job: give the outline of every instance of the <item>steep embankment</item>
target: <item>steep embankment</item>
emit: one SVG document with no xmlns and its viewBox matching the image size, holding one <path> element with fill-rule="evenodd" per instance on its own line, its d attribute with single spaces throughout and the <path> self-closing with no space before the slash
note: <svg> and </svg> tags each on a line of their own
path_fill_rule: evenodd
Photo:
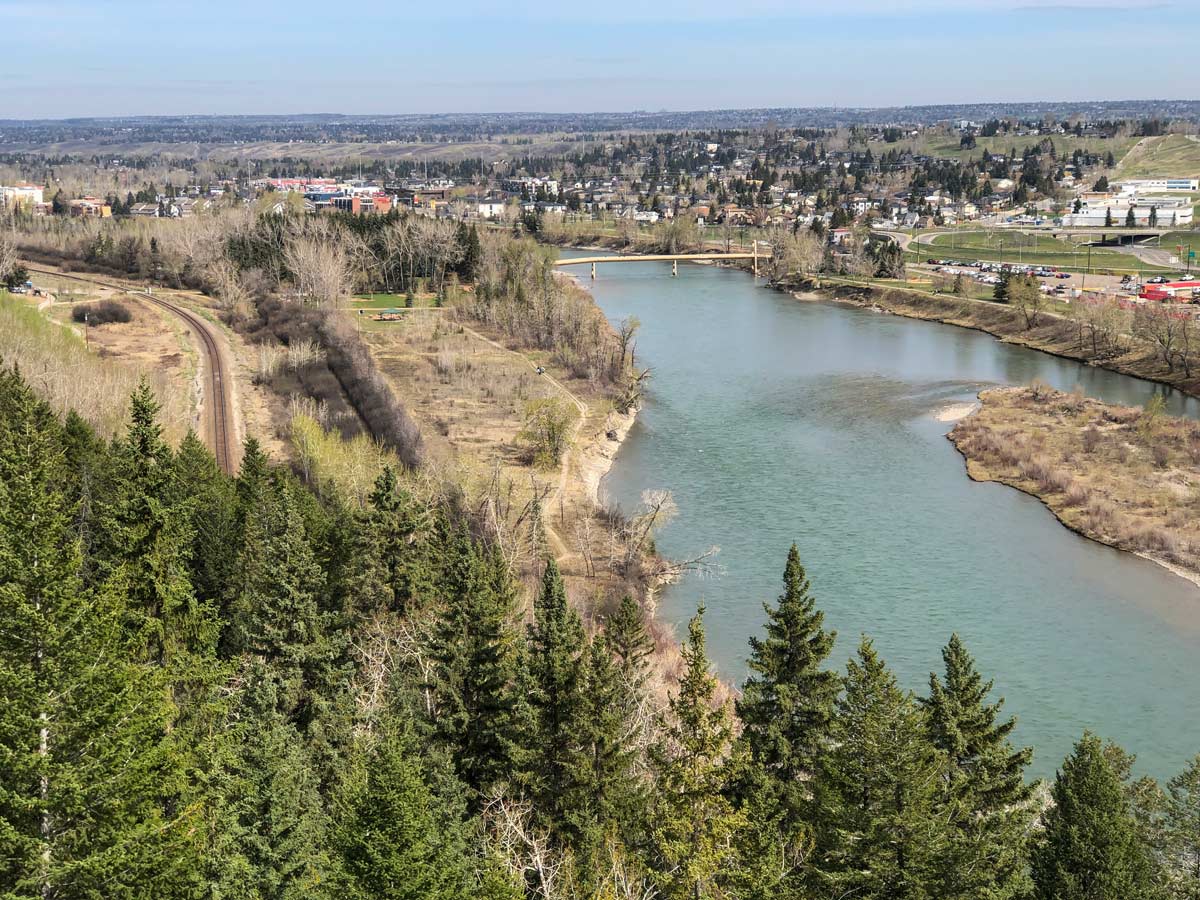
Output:
<svg viewBox="0 0 1200 900">
<path fill-rule="evenodd" d="M 1068 527 L 1092 539 L 1158 562 L 1200 585 L 1200 423 L 1163 416 L 1154 410 L 1109 405 L 1075 394 L 1067 394 L 1036 385 L 1028 388 L 1006 388 L 983 391 L 979 410 L 959 423 L 948 435 L 965 458 L 971 479 L 1004 483 L 1038 498 Z"/>
</svg>

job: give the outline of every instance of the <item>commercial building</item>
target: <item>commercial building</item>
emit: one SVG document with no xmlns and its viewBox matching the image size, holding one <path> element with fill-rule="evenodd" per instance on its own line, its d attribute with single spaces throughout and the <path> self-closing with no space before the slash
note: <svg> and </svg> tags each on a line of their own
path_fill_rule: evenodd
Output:
<svg viewBox="0 0 1200 900">
<path fill-rule="evenodd" d="M 1092 193 L 1079 211 L 1063 216 L 1062 225 L 1069 227 L 1126 227 L 1131 208 L 1135 225 L 1139 227 L 1156 227 L 1160 228 L 1191 227 L 1195 211 L 1188 198 L 1138 196 L 1125 194 L 1098 198 Z"/>
<path fill-rule="evenodd" d="M 1123 193 L 1132 193 L 1136 194 L 1162 192 L 1186 192 L 1191 193 L 1200 192 L 1200 179 L 1194 178 L 1155 178 L 1153 179 L 1138 179 L 1122 181 L 1117 185 Z"/>
<path fill-rule="evenodd" d="M 10 186 L 0 186 L 0 207 L 7 209 L 22 209 L 29 210 L 44 202 L 43 188 L 35 185 L 23 184 Z"/>
</svg>

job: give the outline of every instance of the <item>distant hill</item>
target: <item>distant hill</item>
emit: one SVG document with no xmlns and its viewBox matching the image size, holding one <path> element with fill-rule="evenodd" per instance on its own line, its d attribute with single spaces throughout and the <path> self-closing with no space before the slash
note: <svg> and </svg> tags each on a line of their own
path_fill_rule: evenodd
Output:
<svg viewBox="0 0 1200 900">
<path fill-rule="evenodd" d="M 492 141 L 500 135 L 542 135 L 569 139 L 573 135 L 646 130 L 704 130 L 742 128 L 825 128 L 861 124 L 903 124 L 924 125 L 964 120 L 980 122 L 995 118 L 1032 119 L 1078 117 L 1089 120 L 1146 119 L 1200 120 L 1200 100 L 1127 100 L 1123 101 L 990 103 L 869 108 L 817 107 L 598 113 L 548 113 L 522 112 L 477 114 L 351 115 L 328 113 L 303 115 L 138 117 L 46 120 L 0 120 L 0 149 L 17 150 L 125 148 L 151 144 L 190 144 L 209 149 L 215 145 L 298 142 L 323 144 L 404 143 L 411 144 Z"/>
<path fill-rule="evenodd" d="M 1164 136 L 1144 138 L 1130 150 L 1121 161 L 1117 171 L 1118 178 L 1178 177 L 1200 177 L 1200 141 L 1193 135 L 1172 134 Z"/>
</svg>

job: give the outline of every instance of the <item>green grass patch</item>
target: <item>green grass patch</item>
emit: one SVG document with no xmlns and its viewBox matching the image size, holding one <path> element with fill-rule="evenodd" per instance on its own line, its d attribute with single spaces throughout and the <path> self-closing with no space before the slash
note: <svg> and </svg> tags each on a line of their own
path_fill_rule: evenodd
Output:
<svg viewBox="0 0 1200 900">
<path fill-rule="evenodd" d="M 401 309 L 407 306 L 406 294 L 374 293 L 370 294 L 358 295 L 352 298 L 351 309 Z M 436 307 L 436 297 L 432 294 L 419 294 L 414 297 L 413 307 Z"/>
<path fill-rule="evenodd" d="M 948 258 L 965 261 L 975 260 L 1054 267 L 1075 271 L 1085 271 L 1088 265 L 1089 251 L 1087 245 L 1077 245 L 1046 235 L 1005 231 L 975 231 L 937 235 L 931 244 L 922 244 L 920 254 L 922 261 L 932 258 Z M 1165 269 L 1144 263 L 1132 255 L 1107 248 L 1094 246 L 1090 249 L 1090 271 L 1109 270 L 1117 272 L 1161 272 Z"/>
<path fill-rule="evenodd" d="M 1044 136 L 1032 135 L 1000 135 L 992 137 L 976 137 L 976 147 L 969 149 L 961 149 L 959 136 L 956 132 L 953 136 L 932 136 L 909 142 L 902 141 L 895 145 L 884 145 L 888 147 L 908 145 L 917 153 L 927 153 L 933 156 L 961 160 L 970 158 L 978 159 L 986 148 L 989 153 L 1007 156 L 1013 151 L 1019 158 L 1025 148 L 1035 146 L 1047 138 L 1052 141 L 1059 159 L 1067 163 L 1076 149 L 1102 157 L 1111 152 L 1116 160 L 1120 160 L 1138 141 L 1134 138 L 1077 137 L 1069 134 Z"/>
<path fill-rule="evenodd" d="M 1162 177 L 1200 177 L 1200 142 L 1187 135 L 1173 134 L 1160 137 L 1145 138 L 1132 148 L 1119 164 L 1116 174 L 1117 179 L 1128 179 Z"/>
</svg>

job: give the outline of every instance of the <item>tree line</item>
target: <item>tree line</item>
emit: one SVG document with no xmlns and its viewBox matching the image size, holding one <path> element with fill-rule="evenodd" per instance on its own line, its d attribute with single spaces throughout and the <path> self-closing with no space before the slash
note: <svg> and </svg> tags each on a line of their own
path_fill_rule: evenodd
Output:
<svg viewBox="0 0 1200 900">
<path fill-rule="evenodd" d="M 678 679 L 665 698 L 649 688 L 653 645 L 642 606 L 625 596 L 585 622 L 569 600 L 556 563 L 547 560 L 531 604 L 465 509 L 417 501 L 395 472 L 384 470 L 365 509 L 310 491 L 248 440 L 239 474 L 225 477 L 194 434 L 172 449 L 162 439 L 151 392 L 138 388 L 125 434 L 104 443 L 73 413 L 58 418 L 13 369 L 0 374 L 0 785 L 0 895 L 15 898 L 185 897 L 616 898 L 1195 898 L 1200 882 L 1200 759 L 1162 790 L 1150 779 L 1131 779 L 1132 756 L 1086 733 L 1063 764 L 1046 800 L 1025 778 L 1031 752 L 1011 743 L 1013 725 L 957 635 L 921 697 L 902 689 L 867 637 L 842 674 L 827 667 L 836 635 L 825 626 L 795 546 L 787 555 L 781 596 L 764 607 L 765 631 L 750 640 L 750 675 L 734 701 L 710 671 L 701 609 L 689 624 Z"/>
</svg>

